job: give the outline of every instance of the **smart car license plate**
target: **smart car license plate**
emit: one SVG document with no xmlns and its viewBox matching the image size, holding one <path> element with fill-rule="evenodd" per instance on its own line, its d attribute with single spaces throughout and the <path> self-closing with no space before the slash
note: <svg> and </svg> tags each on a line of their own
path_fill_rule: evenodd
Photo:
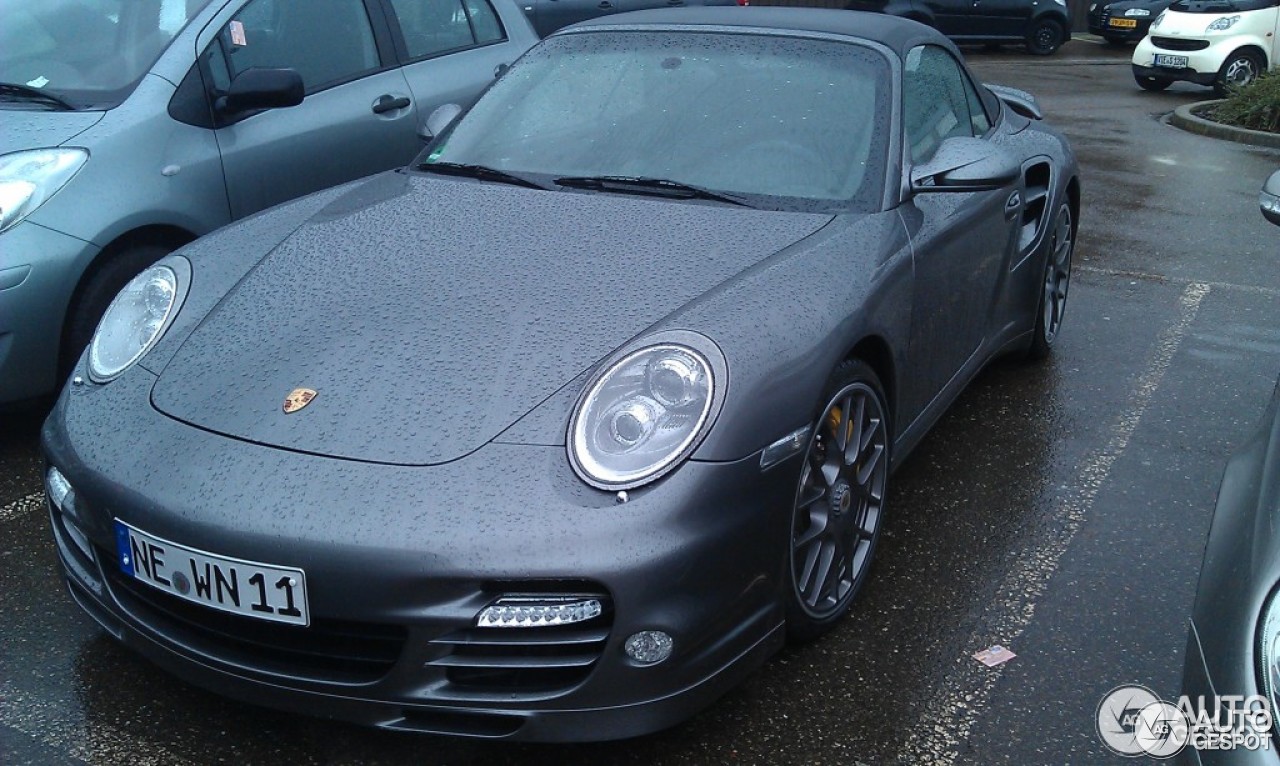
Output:
<svg viewBox="0 0 1280 766">
<path fill-rule="evenodd" d="M 179 598 L 215 609 L 254 618 L 305 626 L 309 624 L 309 616 L 305 576 L 303 570 L 213 555 L 159 538 L 115 519 L 118 565 L 126 575 Z"/>
<path fill-rule="evenodd" d="M 1161 54 L 1154 55 L 1154 65 L 1158 67 L 1186 68 L 1188 64 L 1188 57 L 1184 56 L 1177 56 Z"/>
<path fill-rule="evenodd" d="M 1116 18 L 1109 19 L 1109 26 L 1113 28 L 1134 29 L 1137 25 L 1137 21 L 1132 19 Z"/>
</svg>

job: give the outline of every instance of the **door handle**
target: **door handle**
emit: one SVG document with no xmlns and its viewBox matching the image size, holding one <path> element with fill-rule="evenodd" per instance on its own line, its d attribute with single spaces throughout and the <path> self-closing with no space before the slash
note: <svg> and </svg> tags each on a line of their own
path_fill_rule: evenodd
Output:
<svg viewBox="0 0 1280 766">
<path fill-rule="evenodd" d="M 613 8 L 613 4 L 608 0 L 604 0 L 598 4 L 598 8 L 603 10 L 607 10 Z"/>
<path fill-rule="evenodd" d="M 382 114 L 391 111 L 402 109 L 408 107 L 412 101 L 407 97 L 394 97 L 388 94 L 384 94 L 372 105 L 372 112 L 376 114 Z"/>
<path fill-rule="evenodd" d="M 680 6 L 684 5 L 684 0 L 667 0 L 667 5 L 672 6 Z"/>
<path fill-rule="evenodd" d="M 1022 208 L 1022 198 L 1020 192 L 1014 191 L 1007 200 L 1004 207 L 1004 213 L 1006 220 L 1013 220 Z"/>
</svg>

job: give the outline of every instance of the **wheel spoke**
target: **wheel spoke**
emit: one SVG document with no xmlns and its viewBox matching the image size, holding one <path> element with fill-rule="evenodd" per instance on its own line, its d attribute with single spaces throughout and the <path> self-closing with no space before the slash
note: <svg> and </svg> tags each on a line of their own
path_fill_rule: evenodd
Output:
<svg viewBox="0 0 1280 766">
<path fill-rule="evenodd" d="M 805 559 L 797 580 L 797 587 L 801 594 L 809 593 L 810 585 L 819 556 L 823 547 L 822 542 L 816 542 L 810 546 L 805 556 Z"/>
<path fill-rule="evenodd" d="M 809 511 L 809 523 L 806 529 L 793 541 L 793 550 L 800 551 L 825 534 L 830 521 L 829 515 L 822 509 Z"/>
<path fill-rule="evenodd" d="M 860 487 L 866 487 L 873 477 L 876 472 L 879 465 L 880 459 L 884 452 L 884 445 L 876 445 L 871 451 L 870 455 L 864 460 L 856 477 L 857 483 Z"/>
<path fill-rule="evenodd" d="M 816 571 L 813 578 L 814 587 L 809 591 L 809 596 L 806 600 L 811 607 L 815 607 L 827 588 L 828 581 L 836 555 L 836 544 L 831 541 L 823 541 L 820 548 L 816 563 Z"/>
<path fill-rule="evenodd" d="M 866 405 L 866 396 L 859 396 L 850 422 L 851 434 L 844 451 L 844 461 L 846 465 L 853 465 L 864 446 L 863 440 Z"/>
</svg>

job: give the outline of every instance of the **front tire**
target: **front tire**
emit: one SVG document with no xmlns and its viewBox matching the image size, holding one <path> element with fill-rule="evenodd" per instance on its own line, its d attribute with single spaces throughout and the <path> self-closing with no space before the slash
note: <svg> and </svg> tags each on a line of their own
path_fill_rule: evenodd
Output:
<svg viewBox="0 0 1280 766">
<path fill-rule="evenodd" d="M 821 409 L 805 455 L 793 507 L 789 549 L 786 615 L 789 638 L 798 642 L 812 640 L 831 628 L 845 613 L 867 577 L 881 527 L 888 477 L 892 430 L 882 386 L 873 369 L 863 361 L 853 360 L 841 364 L 830 376 L 823 392 Z"/>
<path fill-rule="evenodd" d="M 1055 53 L 1061 46 L 1065 40 L 1065 29 L 1062 24 L 1053 19 L 1046 18 L 1035 21 L 1027 35 L 1026 42 L 1027 51 L 1033 55 L 1046 56 Z"/>
<path fill-rule="evenodd" d="M 1035 361 L 1049 356 L 1060 331 L 1065 309 L 1070 281 L 1075 232 L 1071 207 L 1066 201 L 1060 205 L 1054 220 L 1040 293 L 1040 297 L 1032 341 L 1027 356 Z"/>
<path fill-rule="evenodd" d="M 1226 98 L 1235 90 L 1246 87 L 1254 82 L 1264 70 L 1265 63 L 1260 55 L 1254 51 L 1248 50 L 1238 50 L 1230 55 L 1220 69 L 1215 80 L 1214 88 L 1215 94 L 1220 98 Z"/>
</svg>

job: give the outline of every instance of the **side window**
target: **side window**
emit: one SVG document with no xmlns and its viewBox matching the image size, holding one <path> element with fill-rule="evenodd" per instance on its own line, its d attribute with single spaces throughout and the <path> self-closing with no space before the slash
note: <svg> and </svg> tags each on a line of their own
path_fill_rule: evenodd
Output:
<svg viewBox="0 0 1280 766">
<path fill-rule="evenodd" d="M 982 120 L 976 120 L 970 109 L 971 97 L 976 101 L 976 97 L 963 72 L 952 56 L 943 48 L 928 45 L 915 48 L 909 52 L 905 62 L 903 98 L 903 112 L 904 128 L 912 162 L 917 163 L 927 161 L 945 139 L 958 136 L 972 136 L 984 134 L 987 130 L 976 131 L 977 125 L 986 123 L 986 115 L 979 110 Z"/>
<path fill-rule="evenodd" d="M 400 25 L 409 57 L 419 59 L 450 51 L 503 39 L 504 34 L 495 12 L 486 0 L 390 0 Z"/>
<path fill-rule="evenodd" d="M 363 0 L 251 0 L 222 30 L 208 53 L 215 83 L 219 87 L 245 70 L 255 67 L 286 67 L 295 69 L 301 76 L 308 94 L 378 69 L 380 63 L 372 29 Z"/>
<path fill-rule="evenodd" d="M 463 0 L 463 4 L 471 21 L 477 44 L 484 44 L 505 39 L 505 33 L 495 11 L 488 0 Z"/>
</svg>

